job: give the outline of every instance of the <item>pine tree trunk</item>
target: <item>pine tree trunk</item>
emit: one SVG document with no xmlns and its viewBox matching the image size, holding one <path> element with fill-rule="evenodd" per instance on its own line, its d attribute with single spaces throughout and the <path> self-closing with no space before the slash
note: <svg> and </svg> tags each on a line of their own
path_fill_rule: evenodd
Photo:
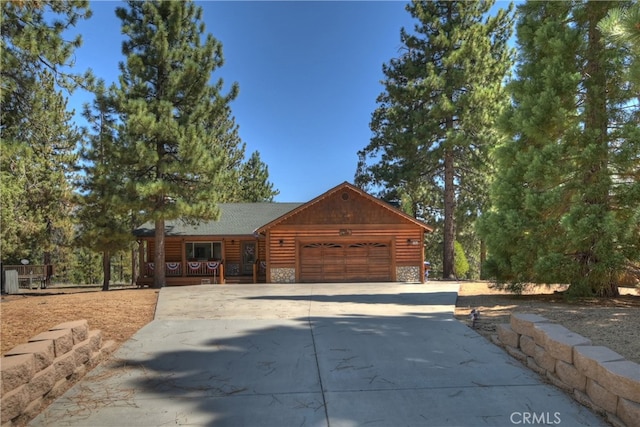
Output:
<svg viewBox="0 0 640 427">
<path fill-rule="evenodd" d="M 52 223 L 48 216 L 45 218 L 46 228 L 46 238 L 49 243 L 51 243 L 52 239 Z M 50 244 L 47 244 L 45 250 L 43 254 L 43 263 L 45 266 L 51 264 L 51 253 L 48 248 L 50 247 Z"/>
<path fill-rule="evenodd" d="M 102 291 L 107 291 L 109 290 L 109 286 L 111 274 L 110 254 L 108 251 L 104 251 L 103 254 L 103 280 Z"/>
<path fill-rule="evenodd" d="M 484 239 L 480 239 L 480 276 L 481 280 L 486 278 L 484 272 L 484 265 L 486 261 L 487 255 L 486 243 Z"/>
<path fill-rule="evenodd" d="M 588 24 L 588 44 L 586 56 L 586 65 L 585 140 L 590 147 L 583 166 L 582 184 L 584 189 L 583 199 L 585 214 L 594 221 L 593 231 L 579 259 L 582 275 L 587 281 L 592 294 L 609 297 L 618 296 L 618 290 L 610 274 L 606 274 L 601 263 L 607 261 L 602 258 L 611 254 L 602 254 L 602 248 L 598 251 L 594 248 L 612 244 L 613 237 L 607 229 L 606 218 L 611 209 L 609 205 L 609 195 L 610 187 L 607 167 L 609 151 L 608 144 L 608 121 L 606 85 L 607 79 L 603 55 L 604 45 L 597 25 L 606 15 L 609 6 L 605 3 L 591 1 L 586 5 Z"/>
<path fill-rule="evenodd" d="M 451 149 L 447 148 L 444 154 L 444 227 L 443 258 L 443 279 L 450 279 L 455 278 L 454 269 L 455 218 L 455 197 L 454 174 L 454 155 Z"/>
<path fill-rule="evenodd" d="M 132 249 L 131 250 L 131 285 L 135 285 L 136 283 L 136 279 L 139 275 L 139 262 L 138 264 L 139 257 L 140 245 L 138 244 Z"/>
<path fill-rule="evenodd" d="M 157 219 L 155 223 L 155 237 L 154 260 L 155 267 L 154 270 L 154 288 L 160 288 L 164 287 L 166 283 L 165 272 L 165 219 Z"/>
</svg>

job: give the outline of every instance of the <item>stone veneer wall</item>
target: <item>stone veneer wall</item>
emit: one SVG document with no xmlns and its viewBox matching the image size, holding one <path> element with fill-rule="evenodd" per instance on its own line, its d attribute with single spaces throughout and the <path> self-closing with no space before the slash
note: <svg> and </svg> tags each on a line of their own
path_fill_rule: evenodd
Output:
<svg viewBox="0 0 640 427">
<path fill-rule="evenodd" d="M 271 268 L 271 283 L 295 283 L 295 268 Z"/>
<path fill-rule="evenodd" d="M 593 346 L 590 340 L 575 333 L 560 325 L 552 323 L 546 318 L 533 314 L 513 313 L 510 319 L 510 323 L 499 325 L 497 329 L 499 343 L 505 347 L 507 352 L 547 379 L 553 384 L 569 393 L 580 403 L 607 417 L 608 421 L 615 426 L 628 427 L 640 426 L 640 365 L 627 360 L 607 347 Z"/>
<path fill-rule="evenodd" d="M 0 359 L 0 385 L 2 405 L 1 412 L 1 425 L 5 427 L 25 424 L 36 416 L 45 404 L 64 393 L 76 379 L 80 378 L 91 368 L 99 363 L 104 356 L 112 352 L 116 346 L 114 341 L 102 342 L 102 332 L 98 330 L 89 331 L 86 319 L 60 324 L 30 339 L 28 343 L 16 346 Z"/>
<path fill-rule="evenodd" d="M 420 266 L 396 266 L 396 278 L 398 282 L 416 282 L 421 283 L 420 270 Z"/>
</svg>

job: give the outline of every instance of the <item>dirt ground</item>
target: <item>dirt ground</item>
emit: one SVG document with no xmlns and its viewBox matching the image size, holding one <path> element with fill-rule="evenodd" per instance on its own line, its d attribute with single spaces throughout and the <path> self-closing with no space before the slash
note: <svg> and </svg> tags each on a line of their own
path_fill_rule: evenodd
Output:
<svg viewBox="0 0 640 427">
<path fill-rule="evenodd" d="M 627 294 L 613 299 L 585 299 L 567 302 L 561 294 L 553 293 L 564 289 L 561 285 L 549 288 L 539 287 L 520 296 L 493 289 L 486 282 L 462 282 L 455 312 L 457 319 L 470 325 L 469 312 L 474 308 L 480 311 L 480 319 L 475 329 L 487 338 L 496 333 L 496 326 L 501 323 L 508 323 L 510 313 L 515 311 L 539 314 L 573 331 L 591 339 L 594 344 L 608 347 L 632 361 L 640 363 L 640 297 L 637 289 L 621 288 L 621 293 Z M 44 290 L 34 290 L 22 295 L 3 295 L 0 303 L 1 345 L 2 355 L 19 344 L 25 343 L 33 336 L 63 322 L 86 319 L 90 328 L 102 330 L 104 340 L 114 340 L 119 344 L 130 338 L 134 333 L 153 319 L 159 291 L 153 289 L 119 288 L 104 293 L 97 288 L 51 288 Z"/>
<path fill-rule="evenodd" d="M 497 334 L 496 328 L 499 323 L 509 323 L 509 317 L 512 312 L 522 312 L 538 314 L 575 332 L 590 339 L 594 345 L 606 346 L 623 356 L 628 360 L 640 363 L 640 294 L 637 288 L 620 288 L 621 297 L 611 299 L 587 298 L 569 301 L 562 294 L 553 292 L 565 290 L 566 286 L 537 287 L 518 296 L 494 289 L 487 283 L 461 283 L 455 314 L 456 318 L 471 326 L 470 311 L 475 308 L 480 311 L 480 318 L 476 325 L 476 331 L 489 339 L 491 335 Z"/>
<path fill-rule="evenodd" d="M 28 342 L 30 338 L 63 322 L 86 319 L 90 330 L 102 330 L 103 340 L 114 340 L 119 344 L 130 338 L 134 333 L 153 319 L 159 290 L 150 289 L 122 288 L 103 292 L 98 288 L 50 288 L 43 290 L 34 290 L 18 295 L 2 295 L 0 307 L 0 338 L 2 355 L 17 345 Z"/>
</svg>

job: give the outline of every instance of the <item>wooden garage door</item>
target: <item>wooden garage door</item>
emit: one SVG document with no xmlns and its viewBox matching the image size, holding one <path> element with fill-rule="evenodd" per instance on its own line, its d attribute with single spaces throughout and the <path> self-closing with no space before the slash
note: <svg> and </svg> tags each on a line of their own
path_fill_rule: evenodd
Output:
<svg viewBox="0 0 640 427">
<path fill-rule="evenodd" d="M 346 243 L 340 242 L 320 242 L 303 244 L 300 251 L 300 282 L 342 282 L 391 281 L 391 245 L 387 243 L 355 242 Z"/>
</svg>

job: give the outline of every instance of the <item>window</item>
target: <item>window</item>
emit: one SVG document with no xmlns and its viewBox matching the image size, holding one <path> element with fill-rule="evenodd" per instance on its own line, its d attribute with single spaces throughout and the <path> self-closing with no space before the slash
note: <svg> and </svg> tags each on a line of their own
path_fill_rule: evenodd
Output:
<svg viewBox="0 0 640 427">
<path fill-rule="evenodd" d="M 222 259 L 222 246 L 221 242 L 186 242 L 186 251 L 187 259 L 192 260 L 218 260 Z"/>
</svg>

